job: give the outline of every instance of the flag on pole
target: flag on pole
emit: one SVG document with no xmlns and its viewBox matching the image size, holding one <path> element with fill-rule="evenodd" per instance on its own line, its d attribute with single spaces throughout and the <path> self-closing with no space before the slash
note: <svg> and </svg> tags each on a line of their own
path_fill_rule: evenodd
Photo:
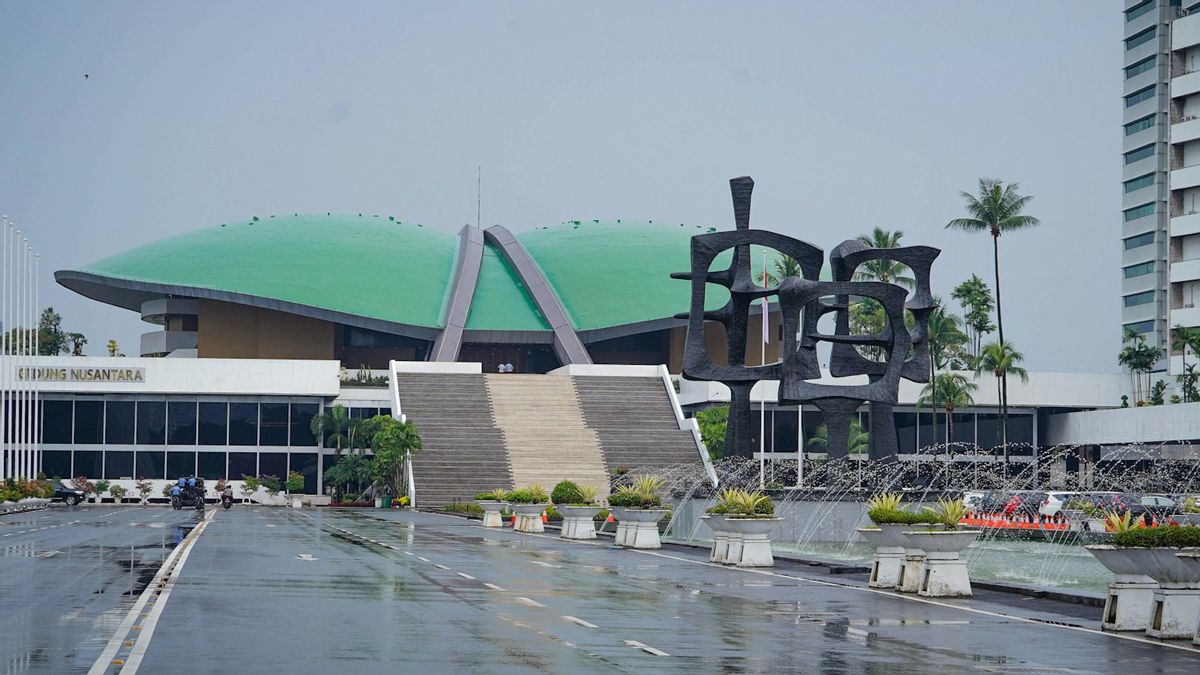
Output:
<svg viewBox="0 0 1200 675">
<path fill-rule="evenodd" d="M 762 340 L 764 345 L 769 344 L 770 340 L 769 335 L 769 308 L 768 299 L 765 295 L 762 299 Z M 767 254 L 764 249 L 763 254 L 762 281 L 764 290 L 768 287 Z"/>
</svg>

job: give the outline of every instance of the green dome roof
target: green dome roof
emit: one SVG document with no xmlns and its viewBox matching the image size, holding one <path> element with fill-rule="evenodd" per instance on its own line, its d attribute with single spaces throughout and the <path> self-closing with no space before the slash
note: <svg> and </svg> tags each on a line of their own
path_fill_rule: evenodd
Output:
<svg viewBox="0 0 1200 675">
<path fill-rule="evenodd" d="M 434 331 L 443 327 L 459 249 L 459 237 L 446 231 L 372 215 L 293 215 L 260 217 L 201 230 L 147 244 L 78 269 L 56 272 L 59 283 L 87 296 L 135 310 L 147 299 L 167 295 L 213 298 L 296 311 L 308 308 L 326 313 L 333 320 L 357 317 L 383 328 L 412 327 Z M 627 221 L 570 221 L 560 225 L 529 230 L 516 235 L 553 290 L 576 331 L 589 331 L 667 319 L 688 309 L 689 283 L 668 278 L 671 273 L 689 270 L 689 237 L 712 230 L 703 227 Z M 550 329 L 520 279 L 496 247 L 486 244 L 466 330 L 546 331 Z M 714 286 L 708 302 L 713 309 L 726 301 Z M 761 254 L 754 253 L 754 269 L 761 267 Z"/>
</svg>

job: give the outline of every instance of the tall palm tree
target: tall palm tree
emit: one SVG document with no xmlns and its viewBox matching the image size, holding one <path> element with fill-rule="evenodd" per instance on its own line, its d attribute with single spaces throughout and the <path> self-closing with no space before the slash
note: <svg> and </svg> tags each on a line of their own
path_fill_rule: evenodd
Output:
<svg viewBox="0 0 1200 675">
<path fill-rule="evenodd" d="M 1146 377 L 1146 392 L 1150 388 L 1149 377 L 1150 373 L 1161 356 L 1161 351 L 1156 347 L 1146 344 L 1144 334 L 1138 333 L 1126 327 L 1123 339 L 1124 346 L 1118 356 L 1118 363 L 1129 369 L 1133 386 L 1135 401 L 1141 402 L 1143 390 L 1138 375 L 1143 373 Z"/>
<path fill-rule="evenodd" d="M 857 417 L 851 419 L 848 438 L 848 454 L 866 454 L 869 450 L 869 432 L 865 431 Z M 809 447 L 826 450 L 828 446 L 828 429 L 826 424 L 821 424 L 816 429 L 807 444 Z"/>
<path fill-rule="evenodd" d="M 934 409 L 940 408 L 944 411 L 946 426 L 945 441 L 948 448 L 953 434 L 953 420 L 952 415 L 955 410 L 968 407 L 974 403 L 972 393 L 978 388 L 977 384 L 969 380 L 963 375 L 959 373 L 942 373 L 924 387 L 917 403 L 918 408 L 928 406 Z"/>
<path fill-rule="evenodd" d="M 310 424 L 311 431 L 321 442 L 323 446 L 328 447 L 332 446 L 336 448 L 336 457 L 340 457 L 343 449 L 352 446 L 354 433 L 359 421 L 350 417 L 348 410 L 344 406 L 335 405 L 326 412 L 314 416 Z"/>
<path fill-rule="evenodd" d="M 1023 363 L 1023 355 L 1014 348 L 1012 343 L 992 342 L 983 346 L 976 362 L 976 374 L 989 372 L 997 378 L 998 398 L 1000 413 L 1000 426 L 998 434 L 1004 451 L 1004 461 L 1007 465 L 1009 458 L 1007 438 L 1008 405 L 1007 392 L 1007 377 L 1010 373 L 1018 376 L 1022 382 L 1028 382 L 1028 372 L 1018 364 Z"/>
<path fill-rule="evenodd" d="M 937 381 L 937 369 L 946 365 L 951 354 L 969 340 L 960 329 L 962 321 L 959 317 L 946 311 L 942 305 L 940 299 L 934 298 L 937 306 L 929 316 L 927 324 L 927 338 L 930 350 L 930 383 L 936 395 Z M 935 440 L 937 436 L 937 417 L 933 415 L 933 433 Z"/>
<path fill-rule="evenodd" d="M 773 276 L 776 282 L 788 277 L 802 277 L 803 273 L 798 261 L 790 256 L 783 255 L 774 262 L 774 271 Z"/>
<path fill-rule="evenodd" d="M 911 274 L 911 270 L 903 264 L 889 260 L 873 260 L 861 264 L 855 274 L 856 280 L 877 281 L 885 283 L 894 283 L 909 289 L 915 287 L 915 280 Z M 876 226 L 870 234 L 858 235 L 857 240 L 871 247 L 882 249 L 899 247 L 903 234 L 902 230 L 888 231 Z"/>
<path fill-rule="evenodd" d="M 1189 348 L 1200 354 L 1197 348 L 1200 347 L 1200 328 L 1190 328 L 1177 324 L 1171 331 L 1171 350 L 1178 350 L 1182 353 L 1183 367 L 1184 371 L 1188 370 L 1187 356 Z M 1189 402 L 1190 398 L 1188 389 L 1184 387 L 1183 396 L 1184 402 Z"/>
</svg>

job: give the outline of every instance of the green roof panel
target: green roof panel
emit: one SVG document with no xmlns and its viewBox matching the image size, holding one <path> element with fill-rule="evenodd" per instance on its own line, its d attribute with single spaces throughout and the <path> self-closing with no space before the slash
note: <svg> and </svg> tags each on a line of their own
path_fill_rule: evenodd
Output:
<svg viewBox="0 0 1200 675">
<path fill-rule="evenodd" d="M 527 290 L 501 255 L 491 244 L 485 244 L 481 266 L 465 328 L 469 330 L 550 330 L 550 326 L 538 310 Z"/>
</svg>

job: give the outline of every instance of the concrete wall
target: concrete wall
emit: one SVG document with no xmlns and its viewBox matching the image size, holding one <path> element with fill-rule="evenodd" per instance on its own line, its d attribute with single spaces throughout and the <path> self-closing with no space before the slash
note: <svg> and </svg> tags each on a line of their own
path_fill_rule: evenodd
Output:
<svg viewBox="0 0 1200 675">
<path fill-rule="evenodd" d="M 200 300 L 198 355 L 203 358 L 308 359 L 335 359 L 334 343 L 335 325 L 329 322 L 282 312 L 217 301 Z"/>
<path fill-rule="evenodd" d="M 300 360 L 190 359 L 85 357 L 56 356 L 21 359 L 20 368 L 67 370 L 80 369 L 141 369 L 142 381 L 38 381 L 40 392 L 155 394 L 274 395 L 337 396 L 339 392 L 339 363 L 334 361 Z M 7 374 L 11 383 L 13 376 L 11 371 Z"/>
<path fill-rule="evenodd" d="M 1133 443 L 1153 443 L 1166 441 L 1200 439 L 1200 403 L 1182 403 L 1165 405 L 1079 412 L 1047 416 L 1039 429 L 1044 444 L 1082 444 L 1091 445 Z"/>
</svg>

